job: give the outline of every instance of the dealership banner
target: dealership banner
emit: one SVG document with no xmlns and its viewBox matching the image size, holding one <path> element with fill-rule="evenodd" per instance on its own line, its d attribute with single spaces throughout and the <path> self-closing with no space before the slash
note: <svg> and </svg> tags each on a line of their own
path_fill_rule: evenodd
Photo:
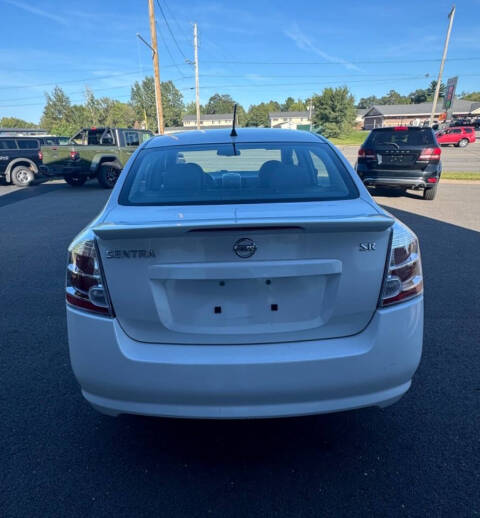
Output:
<svg viewBox="0 0 480 518">
<path fill-rule="evenodd" d="M 455 94 L 457 84 L 458 80 L 458 77 L 452 77 L 454 78 L 449 78 L 447 82 L 446 91 L 444 99 L 444 110 L 448 111 L 449 110 L 451 109 Z"/>
</svg>

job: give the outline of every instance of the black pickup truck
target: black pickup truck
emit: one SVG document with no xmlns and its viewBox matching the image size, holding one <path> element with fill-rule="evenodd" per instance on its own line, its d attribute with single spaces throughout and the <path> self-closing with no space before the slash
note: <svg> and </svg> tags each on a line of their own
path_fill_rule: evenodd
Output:
<svg viewBox="0 0 480 518">
<path fill-rule="evenodd" d="M 18 186 L 23 187 L 29 186 L 39 173 L 42 165 L 42 154 L 40 148 L 41 143 L 40 138 L 24 137 L 0 137 L 0 178 L 4 179 L 7 183 L 12 183 Z"/>
<path fill-rule="evenodd" d="M 43 157 L 42 172 L 48 176 L 63 177 L 68 184 L 75 186 L 81 186 L 90 178 L 96 177 L 101 186 L 111 189 L 114 185 L 124 165 L 139 145 L 153 136 L 151 131 L 128 128 L 94 127 L 90 128 L 84 128 L 71 138 L 69 144 L 64 146 L 42 146 L 41 150 Z"/>
</svg>

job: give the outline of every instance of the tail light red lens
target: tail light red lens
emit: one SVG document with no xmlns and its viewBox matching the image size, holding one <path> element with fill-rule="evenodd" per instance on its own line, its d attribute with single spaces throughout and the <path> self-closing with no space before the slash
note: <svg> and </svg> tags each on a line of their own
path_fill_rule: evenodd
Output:
<svg viewBox="0 0 480 518">
<path fill-rule="evenodd" d="M 38 158 L 39 160 L 43 160 L 43 155 L 42 151 L 39 151 L 38 154 Z"/>
<path fill-rule="evenodd" d="M 67 268 L 66 291 L 66 300 L 69 305 L 85 310 L 108 316 L 113 316 L 113 310 L 111 306 L 102 270 L 99 257 L 93 235 L 89 235 L 86 239 L 81 239 L 73 243 L 69 250 L 69 256 Z"/>
<path fill-rule="evenodd" d="M 435 148 L 425 148 L 422 150 L 418 160 L 427 161 L 438 161 L 440 160 L 441 152 L 441 148 L 437 147 Z"/>
<path fill-rule="evenodd" d="M 72 160 L 76 160 L 79 156 L 79 153 L 76 151 L 70 151 L 70 157 Z"/>
<path fill-rule="evenodd" d="M 394 131 L 408 131 L 408 127 L 406 126 L 396 126 L 398 127 L 394 127 Z"/>
<path fill-rule="evenodd" d="M 393 233 L 389 264 L 385 277 L 382 292 L 380 306 L 388 306 L 405 301 L 418 295 L 423 292 L 423 279 L 419 246 L 418 240 L 414 233 L 403 224 L 396 222 L 393 228 Z"/>
<path fill-rule="evenodd" d="M 358 152 L 358 156 L 359 158 L 374 159 L 376 158 L 375 152 L 373 150 L 360 148 Z"/>
</svg>

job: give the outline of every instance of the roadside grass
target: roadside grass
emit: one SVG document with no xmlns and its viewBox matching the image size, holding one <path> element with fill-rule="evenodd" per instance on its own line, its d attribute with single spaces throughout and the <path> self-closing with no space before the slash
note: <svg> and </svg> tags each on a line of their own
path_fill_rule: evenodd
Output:
<svg viewBox="0 0 480 518">
<path fill-rule="evenodd" d="M 480 181 L 480 171 L 478 172 L 462 172 L 448 171 L 446 172 L 442 172 L 441 179 L 462 180 L 473 180 Z"/>
<path fill-rule="evenodd" d="M 333 138 L 329 139 L 333 144 L 337 146 L 344 145 L 356 145 L 360 146 L 365 140 L 369 134 L 369 131 L 359 130 L 355 130 L 350 133 L 346 135 L 337 138 Z"/>
</svg>

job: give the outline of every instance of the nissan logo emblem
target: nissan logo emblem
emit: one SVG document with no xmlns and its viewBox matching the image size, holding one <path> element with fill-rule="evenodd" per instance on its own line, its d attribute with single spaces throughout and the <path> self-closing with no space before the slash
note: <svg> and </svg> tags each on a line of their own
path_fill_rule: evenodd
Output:
<svg viewBox="0 0 480 518">
<path fill-rule="evenodd" d="M 254 255 L 257 249 L 257 246 L 254 241 L 248 238 L 241 238 L 235 242 L 233 246 L 233 250 L 239 258 L 248 258 Z"/>
</svg>

